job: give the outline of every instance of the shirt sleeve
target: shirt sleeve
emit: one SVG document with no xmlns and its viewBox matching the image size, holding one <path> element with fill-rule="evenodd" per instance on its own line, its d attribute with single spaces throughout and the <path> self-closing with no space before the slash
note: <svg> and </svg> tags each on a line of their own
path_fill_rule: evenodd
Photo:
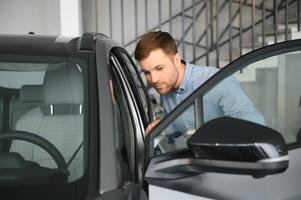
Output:
<svg viewBox="0 0 301 200">
<path fill-rule="evenodd" d="M 254 122 L 260 124 L 265 125 L 265 121 L 263 115 L 255 107 L 253 103 L 245 93 L 241 87 L 239 82 L 235 79 L 236 78 L 232 76 L 227 78 L 218 84 L 215 88 L 211 90 L 208 94 L 208 96 L 210 92 L 210 99 L 216 104 L 221 107 L 224 115 L 236 118 L 238 118 Z"/>
</svg>

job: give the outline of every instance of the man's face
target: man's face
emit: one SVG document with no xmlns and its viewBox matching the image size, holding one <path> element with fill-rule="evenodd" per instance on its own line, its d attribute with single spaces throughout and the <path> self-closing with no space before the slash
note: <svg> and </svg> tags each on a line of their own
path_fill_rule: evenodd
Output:
<svg viewBox="0 0 301 200">
<path fill-rule="evenodd" d="M 161 49 L 154 49 L 149 55 L 149 56 L 139 62 L 139 64 L 149 83 L 155 88 L 157 92 L 161 94 L 165 94 L 169 92 L 176 87 L 179 75 L 179 66 L 181 62 L 181 58 L 180 58 L 179 54 L 172 55 L 168 55 L 164 53 Z"/>
</svg>

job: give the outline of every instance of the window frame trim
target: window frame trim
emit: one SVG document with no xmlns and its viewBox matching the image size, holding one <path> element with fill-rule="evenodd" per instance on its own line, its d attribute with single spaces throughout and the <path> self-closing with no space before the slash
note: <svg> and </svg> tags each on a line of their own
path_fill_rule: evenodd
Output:
<svg viewBox="0 0 301 200">
<path fill-rule="evenodd" d="M 112 53 L 113 53 L 118 56 L 120 56 L 117 54 L 124 54 L 127 58 L 128 60 L 131 64 L 135 72 L 139 82 L 141 86 L 141 88 L 144 94 L 144 96 L 147 102 L 147 111 L 146 113 L 143 104 L 140 100 L 140 97 L 138 100 L 138 105 L 139 111 L 143 110 L 143 115 L 146 115 L 142 118 L 145 118 L 144 123 L 145 126 L 155 119 L 155 113 L 151 111 L 153 111 L 154 107 L 151 101 L 144 83 L 138 70 L 136 64 L 135 64 L 126 50 L 120 47 L 116 47 L 112 48 Z M 141 96 L 137 88 L 136 90 L 137 85 L 136 85 L 133 77 L 130 72 L 128 68 L 126 68 L 125 71 L 129 78 L 129 84 L 133 86 L 133 92 L 138 95 Z M 117 57 L 117 60 L 121 59 L 122 60 L 124 58 L 120 57 L 121 58 Z M 148 121 L 147 119 L 148 117 Z"/>
<path fill-rule="evenodd" d="M 232 62 L 227 65 L 206 81 L 197 89 L 191 94 L 163 119 L 155 128 L 151 130 L 150 134 L 147 135 L 146 140 L 146 160 L 150 160 L 150 158 L 154 156 L 154 140 L 173 120 L 190 106 L 197 98 L 201 98 L 211 89 L 219 83 L 225 78 L 242 69 L 250 64 L 255 62 L 269 57 L 278 55 L 283 53 L 287 53 L 299 50 L 301 50 L 301 38 L 296 40 L 286 41 L 263 47 L 250 52 L 238 58 Z M 202 113 L 203 111 L 203 106 L 199 105 L 198 111 Z M 202 125 L 202 122 L 199 124 Z"/>
<path fill-rule="evenodd" d="M 113 53 L 111 56 L 110 54 L 110 59 L 113 63 L 113 67 L 115 68 L 117 74 L 121 79 L 123 87 L 123 89 L 125 89 L 124 93 L 126 94 L 126 97 L 128 105 L 127 105 L 130 111 L 130 113 L 132 121 L 132 126 L 135 133 L 135 151 L 134 153 L 136 161 L 135 162 L 136 169 L 135 170 L 135 180 L 139 182 L 140 183 L 142 183 L 143 179 L 143 171 L 142 173 L 144 158 L 144 139 L 142 135 L 146 134 L 145 133 L 143 121 L 140 115 L 139 110 L 138 104 L 134 95 L 130 84 L 127 78 L 127 76 L 121 66 L 120 63 L 117 58 Z M 137 177 L 136 175 L 137 172 Z"/>
</svg>

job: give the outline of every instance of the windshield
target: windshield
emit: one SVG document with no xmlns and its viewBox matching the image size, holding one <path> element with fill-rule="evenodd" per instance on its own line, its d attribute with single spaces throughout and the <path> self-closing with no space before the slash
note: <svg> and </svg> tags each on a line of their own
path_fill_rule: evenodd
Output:
<svg viewBox="0 0 301 200">
<path fill-rule="evenodd" d="M 62 183 L 72 182 L 80 178 L 84 174 L 85 168 L 84 148 L 86 144 L 85 142 L 85 130 L 84 121 L 86 114 L 86 101 L 84 97 L 85 80 L 87 65 L 86 60 L 72 56 L 43 56 L 21 55 L 0 55 L 0 185 L 12 184 L 14 185 L 25 184 Z"/>
</svg>

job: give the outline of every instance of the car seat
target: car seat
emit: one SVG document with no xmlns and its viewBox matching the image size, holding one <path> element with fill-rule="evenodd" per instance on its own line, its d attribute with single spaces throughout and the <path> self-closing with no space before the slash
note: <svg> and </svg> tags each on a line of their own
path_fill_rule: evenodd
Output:
<svg viewBox="0 0 301 200">
<path fill-rule="evenodd" d="M 9 108 L 10 107 L 11 108 L 10 115 L 10 124 L 9 126 L 12 130 L 15 126 L 17 121 L 27 112 L 37 106 L 39 106 L 43 105 L 43 89 L 42 85 L 23 85 L 20 90 L 18 98 L 13 97 L 11 100 Z"/>
<path fill-rule="evenodd" d="M 70 173 L 69 181 L 79 178 L 83 173 L 83 149 L 82 145 L 83 141 L 83 84 L 81 71 L 79 67 L 68 66 L 54 70 L 46 71 L 43 86 L 43 106 L 38 106 L 30 110 L 21 117 L 16 123 L 15 130 L 26 131 L 36 134 L 46 139 L 58 148 L 67 163 L 73 157 L 74 157 L 68 169 Z M 36 162 L 42 166 L 50 168 L 55 168 L 57 167 L 53 159 L 43 150 L 37 146 L 27 142 L 21 141 L 13 141 L 10 151 L 19 153 L 27 160 L 31 160 Z M 35 94 L 27 94 L 31 96 Z M 76 153 L 78 149 L 80 151 Z"/>
</svg>

